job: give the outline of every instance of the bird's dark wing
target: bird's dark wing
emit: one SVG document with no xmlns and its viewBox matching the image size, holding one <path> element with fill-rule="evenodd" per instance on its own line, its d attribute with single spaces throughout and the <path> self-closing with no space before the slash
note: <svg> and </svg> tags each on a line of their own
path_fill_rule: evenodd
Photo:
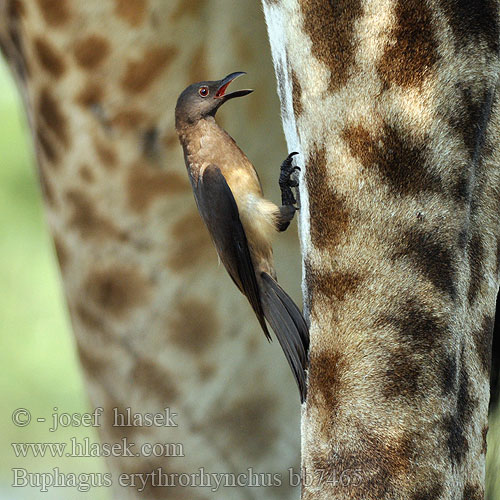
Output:
<svg viewBox="0 0 500 500">
<path fill-rule="evenodd" d="M 204 170 L 193 189 L 199 211 L 211 235 L 220 258 L 231 277 L 240 290 L 248 299 L 268 339 L 270 338 L 264 318 L 259 290 L 245 232 L 239 217 L 238 209 L 233 195 L 220 169 L 214 165 L 209 165 Z"/>
</svg>

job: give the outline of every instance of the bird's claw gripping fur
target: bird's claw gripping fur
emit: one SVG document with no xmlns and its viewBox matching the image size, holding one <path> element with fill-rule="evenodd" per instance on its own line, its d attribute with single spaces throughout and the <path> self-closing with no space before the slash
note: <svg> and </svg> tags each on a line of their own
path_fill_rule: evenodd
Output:
<svg viewBox="0 0 500 500">
<path fill-rule="evenodd" d="M 281 190 L 282 202 L 282 206 L 291 206 L 295 205 L 297 201 L 292 191 L 291 187 L 298 187 L 298 181 L 292 178 L 293 173 L 296 171 L 300 171 L 300 168 L 296 166 L 292 166 L 293 157 L 299 153 L 297 152 L 291 152 L 283 162 L 280 169 L 279 185 Z"/>
</svg>

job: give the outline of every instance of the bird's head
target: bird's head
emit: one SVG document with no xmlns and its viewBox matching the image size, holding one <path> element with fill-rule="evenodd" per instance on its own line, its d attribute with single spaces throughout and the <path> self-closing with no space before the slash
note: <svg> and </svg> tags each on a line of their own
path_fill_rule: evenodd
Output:
<svg viewBox="0 0 500 500">
<path fill-rule="evenodd" d="M 218 81 L 207 81 L 195 83 L 189 86 L 182 92 L 177 101 L 175 114 L 177 122 L 194 123 L 208 116 L 214 116 L 218 108 L 225 102 L 236 97 L 242 97 L 254 91 L 247 89 L 226 93 L 227 88 L 232 81 L 238 77 L 247 73 L 243 72 L 235 72 Z"/>
</svg>

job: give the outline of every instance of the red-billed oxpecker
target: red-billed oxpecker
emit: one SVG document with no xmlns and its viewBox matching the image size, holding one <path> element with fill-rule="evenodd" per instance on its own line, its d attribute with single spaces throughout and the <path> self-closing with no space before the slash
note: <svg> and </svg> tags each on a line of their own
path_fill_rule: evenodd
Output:
<svg viewBox="0 0 500 500">
<path fill-rule="evenodd" d="M 242 90 L 226 93 L 227 88 L 232 81 L 245 73 L 235 72 L 218 81 L 207 81 L 192 84 L 183 91 L 178 99 L 175 112 L 176 127 L 184 152 L 185 161 L 199 211 L 210 233 L 221 261 L 239 290 L 247 297 L 268 340 L 270 336 L 265 319 L 270 324 L 284 352 L 299 387 L 301 402 L 306 399 L 306 370 L 309 341 L 308 327 L 299 309 L 285 291 L 278 285 L 273 262 L 272 237 L 276 231 L 284 231 L 294 217 L 296 200 L 291 189 L 299 184 L 291 178 L 296 167 L 292 166 L 293 153 L 283 162 L 279 179 L 282 196 L 282 206 L 278 206 L 264 198 L 259 178 L 252 164 L 228 133 L 215 122 L 215 115 L 220 106 L 228 100 L 249 94 L 253 90 Z"/>
</svg>

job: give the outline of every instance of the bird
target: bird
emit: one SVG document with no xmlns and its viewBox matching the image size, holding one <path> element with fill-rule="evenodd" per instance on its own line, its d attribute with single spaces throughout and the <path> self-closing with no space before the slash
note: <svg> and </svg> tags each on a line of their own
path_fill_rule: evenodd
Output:
<svg viewBox="0 0 500 500">
<path fill-rule="evenodd" d="M 246 72 L 234 72 L 217 81 L 206 81 L 190 84 L 179 96 L 175 110 L 175 123 L 198 210 L 210 234 L 220 259 L 236 286 L 247 298 L 267 339 L 271 341 L 266 319 L 277 337 L 295 378 L 299 391 L 301 404 L 306 400 L 306 371 L 308 362 L 309 332 L 307 324 L 299 308 L 277 282 L 273 259 L 272 238 L 275 233 L 286 230 L 294 216 L 296 200 L 291 188 L 299 186 L 292 174 L 301 168 L 291 165 L 297 152 L 290 153 L 281 166 L 279 180 L 282 196 L 282 205 L 278 206 L 265 198 L 258 175 L 253 165 L 231 136 L 215 121 L 215 114 L 222 104 L 234 98 L 246 96 L 254 91 L 249 89 L 227 92 L 228 85 Z"/>
</svg>

